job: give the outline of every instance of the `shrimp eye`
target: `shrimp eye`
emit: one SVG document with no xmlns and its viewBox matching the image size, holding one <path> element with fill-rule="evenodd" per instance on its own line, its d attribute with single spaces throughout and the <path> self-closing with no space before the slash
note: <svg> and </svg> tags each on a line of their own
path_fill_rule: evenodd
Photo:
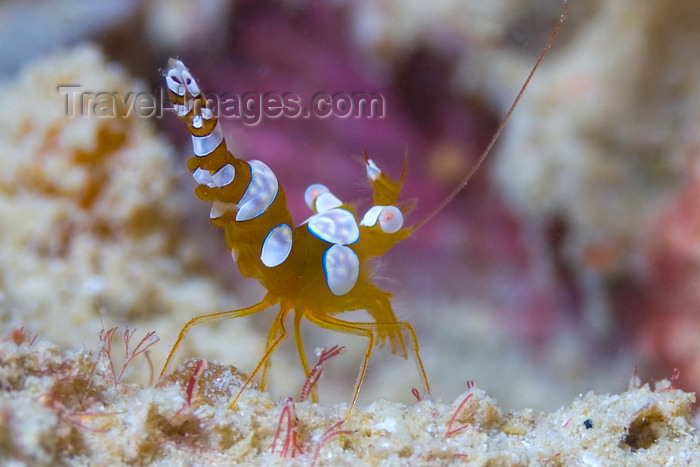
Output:
<svg viewBox="0 0 700 467">
<path fill-rule="evenodd" d="M 306 190 L 304 196 L 306 204 L 313 212 L 320 213 L 335 208 L 339 207 L 344 203 L 331 193 L 325 185 L 319 184 L 311 184 Z"/>
<path fill-rule="evenodd" d="M 308 207 L 312 210 L 314 210 L 315 201 L 321 194 L 330 192 L 329 190 L 325 185 L 319 184 L 312 184 L 305 190 L 304 197 L 306 203 Z"/>
<path fill-rule="evenodd" d="M 374 226 L 378 222 L 383 232 L 388 233 L 394 233 L 401 229 L 403 222 L 403 216 L 400 210 L 394 206 L 374 206 L 367 211 L 359 225 L 370 227 Z"/>
<path fill-rule="evenodd" d="M 397 207 L 393 206 L 387 206 L 382 209 L 378 219 L 381 228 L 383 232 L 388 233 L 394 233 L 401 229 L 403 222 L 403 216 L 401 212 Z"/>
</svg>

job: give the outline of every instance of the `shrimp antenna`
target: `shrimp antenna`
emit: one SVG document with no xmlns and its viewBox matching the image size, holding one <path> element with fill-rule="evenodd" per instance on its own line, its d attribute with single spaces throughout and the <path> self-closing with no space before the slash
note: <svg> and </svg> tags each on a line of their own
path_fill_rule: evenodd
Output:
<svg viewBox="0 0 700 467">
<path fill-rule="evenodd" d="M 509 120 L 536 71 L 547 53 L 560 30 L 566 16 L 568 5 L 565 0 L 562 13 L 559 22 L 550 36 L 538 58 L 508 111 L 487 146 L 482 153 L 477 161 L 471 169 L 458 185 L 425 217 L 412 227 L 414 231 L 430 220 L 443 209 L 446 205 L 452 201 L 457 194 L 465 188 L 491 151 L 505 128 Z"/>
</svg>

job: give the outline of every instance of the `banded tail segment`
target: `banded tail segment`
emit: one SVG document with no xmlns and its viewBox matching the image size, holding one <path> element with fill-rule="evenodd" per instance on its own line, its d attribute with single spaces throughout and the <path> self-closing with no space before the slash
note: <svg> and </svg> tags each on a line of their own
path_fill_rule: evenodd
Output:
<svg viewBox="0 0 700 467">
<path fill-rule="evenodd" d="M 236 158 L 228 151 L 218 117 L 208 103 L 198 84 L 182 61 L 170 57 L 165 77 L 173 107 L 179 118 L 186 123 L 191 134 L 194 156 L 188 162 L 188 167 L 198 185 L 194 192 L 201 200 L 213 202 L 210 217 L 213 221 L 223 217 L 230 213 L 240 213 L 239 206 L 253 198 L 260 198 L 248 192 L 257 190 L 248 188 L 257 181 L 257 184 L 273 185 L 274 195 L 277 191 L 276 178 L 270 181 L 267 166 L 259 168 L 260 176 L 254 177 L 256 169 L 247 162 Z M 257 204 L 266 206 L 270 204 L 257 200 Z"/>
<path fill-rule="evenodd" d="M 188 167 L 198 185 L 194 193 L 202 200 L 211 202 L 210 219 L 213 224 L 225 228 L 227 244 L 243 275 L 259 279 L 270 289 L 272 283 L 266 269 L 283 265 L 291 253 L 292 241 L 292 219 L 286 207 L 285 195 L 275 175 L 265 163 L 255 160 L 247 161 L 234 157 L 228 150 L 218 118 L 193 76 L 181 61 L 170 58 L 165 76 L 173 107 L 179 118 L 186 123 L 191 134 L 194 156 L 188 160 Z M 279 268 L 275 274 L 281 275 Z"/>
</svg>

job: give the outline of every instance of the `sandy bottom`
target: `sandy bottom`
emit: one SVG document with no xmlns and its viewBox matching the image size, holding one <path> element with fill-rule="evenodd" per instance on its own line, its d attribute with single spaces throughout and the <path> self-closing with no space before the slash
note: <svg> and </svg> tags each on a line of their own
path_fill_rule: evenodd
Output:
<svg viewBox="0 0 700 467">
<path fill-rule="evenodd" d="M 291 464 L 348 465 L 446 465 L 454 463 L 504 465 L 700 465 L 697 435 L 688 418 L 695 396 L 673 388 L 667 379 L 653 386 L 633 384 L 625 393 L 615 395 L 583 394 L 567 406 L 548 414 L 531 410 L 504 412 L 486 392 L 473 386 L 452 402 L 422 400 L 407 404 L 381 400 L 359 405 L 347 416 L 348 404 L 325 405 L 308 402 L 274 401 L 267 393 L 252 389 L 244 390 L 235 409 L 228 406 L 245 377 L 233 367 L 201 360 L 189 360 L 153 388 L 122 383 L 122 369 L 146 355 L 143 351 L 157 341 L 150 335 L 137 332 L 126 337 L 120 329 L 103 332 L 97 351 L 63 350 L 48 341 L 16 329 L 0 345 L 0 459 L 34 465 L 194 465 L 260 465 Z M 122 352 L 125 337 L 131 345 L 126 363 L 115 356 Z"/>
</svg>

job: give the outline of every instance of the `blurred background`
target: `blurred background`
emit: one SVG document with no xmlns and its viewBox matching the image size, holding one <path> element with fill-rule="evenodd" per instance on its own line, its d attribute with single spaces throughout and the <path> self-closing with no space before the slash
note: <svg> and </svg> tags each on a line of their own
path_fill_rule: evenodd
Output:
<svg viewBox="0 0 700 467">
<path fill-rule="evenodd" d="M 643 382 L 667 377 L 680 368 L 680 388 L 700 390 L 700 148 L 700 54 L 700 5 L 692 1 L 572 1 L 562 30 L 493 153 L 463 192 L 429 223 L 378 261 L 377 284 L 393 293 L 396 315 L 415 326 L 434 397 L 452 401 L 472 379 L 507 407 L 557 408 L 587 390 L 621 391 L 637 365 Z M 424 218 L 472 167 L 497 127 L 562 14 L 562 3 L 554 0 L 513 1 L 303 0 L 74 1 L 20 0 L 0 2 L 0 78 L 17 99 L 6 105 L 1 156 L 5 167 L 31 159 L 33 166 L 6 172 L 2 182 L 0 212 L 25 201 L 32 216 L 45 215 L 36 206 L 54 203 L 57 190 L 31 190 L 35 179 L 22 177 L 22 170 L 39 171 L 59 148 L 50 143 L 27 152 L 16 141 L 34 141 L 86 122 L 56 120 L 44 129 L 34 123 L 50 104 L 60 109 L 64 98 L 55 91 L 60 79 L 87 80 L 81 73 L 121 73 L 120 90 L 158 90 L 168 56 L 184 60 L 206 93 L 297 93 L 305 104 L 317 93 L 377 92 L 386 99 L 383 118 L 264 118 L 255 126 L 234 118 L 221 119 L 229 147 L 238 157 L 264 160 L 278 175 L 297 223 L 310 215 L 302 200 L 305 187 L 324 182 L 340 199 L 368 206 L 371 196 L 360 158 L 363 149 L 391 176 L 398 176 L 406 156 L 409 169 L 404 198 L 418 203 L 407 224 Z M 191 149 L 186 128 L 170 113 L 164 119 L 133 119 L 124 138 L 147 127 L 144 138 L 156 139 L 166 157 L 149 167 L 129 168 L 150 187 L 162 175 L 173 183 L 151 199 L 132 192 L 143 204 L 131 230 L 104 219 L 109 236 L 89 221 L 112 211 L 108 205 L 83 206 L 58 250 L 35 248 L 40 235 L 56 236 L 55 227 L 18 235 L 11 217 L 2 226 L 4 253 L 0 254 L 0 316 L 5 330 L 21 324 L 65 346 L 93 346 L 100 326 L 125 325 L 157 330 L 162 341 L 152 361 L 157 369 L 181 325 L 191 316 L 251 305 L 263 295 L 261 287 L 239 275 L 219 231 L 208 224 L 208 207 L 195 199 L 185 165 Z M 271 313 L 193 331 L 183 353 L 251 368 L 262 350 Z M 307 348 L 345 344 L 347 352 L 330 363 L 320 391 L 323 401 L 348 401 L 364 348 L 363 340 L 320 331 L 304 326 Z M 420 380 L 412 366 L 382 349 L 375 352 L 361 398 L 385 397 L 409 401 Z M 297 390 L 303 380 L 292 341 L 274 357 L 271 389 L 279 398 Z M 130 275 L 143 256 L 144 238 L 169 245 L 158 251 L 162 269 Z M 130 242 L 140 245 L 120 255 L 125 263 L 107 273 L 99 252 Z M 81 234 L 95 238 L 94 259 L 82 264 L 71 236 Z M 73 154 L 65 163 L 88 179 L 96 169 Z M 52 57 L 68 71 L 52 79 L 49 65 L 32 69 L 33 63 Z M 172 273 L 178 280 L 155 291 L 148 287 Z M 59 287 L 58 263 L 76 277 Z M 207 284 L 178 299 L 182 284 Z M 94 80 L 92 90 L 112 91 L 110 81 Z M 128 161 L 144 161 L 135 144 Z M 166 231 L 163 238 L 143 236 L 143 231 Z M 156 218 L 142 215 L 158 206 Z M 42 268 L 30 268 L 29 254 Z M 111 183 L 106 174 L 97 185 Z M 121 171 L 119 160 L 109 170 Z"/>
</svg>

